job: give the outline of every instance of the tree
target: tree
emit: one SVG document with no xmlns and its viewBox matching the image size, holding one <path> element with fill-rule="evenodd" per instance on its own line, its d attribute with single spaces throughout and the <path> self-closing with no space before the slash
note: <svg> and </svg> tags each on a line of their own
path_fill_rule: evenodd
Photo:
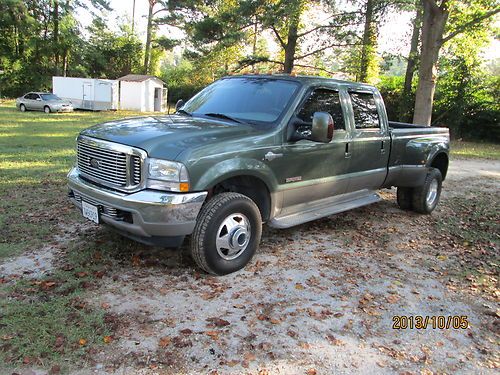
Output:
<svg viewBox="0 0 500 375">
<path fill-rule="evenodd" d="M 136 35 L 131 32 L 129 24 L 120 25 L 120 32 L 115 32 L 111 31 L 103 20 L 99 19 L 95 19 L 88 29 L 91 36 L 86 46 L 84 54 L 84 65 L 86 74 L 94 77 L 114 79 L 140 69 L 141 65 L 142 51 L 142 44 Z"/>
<path fill-rule="evenodd" d="M 423 9 L 421 5 L 421 0 L 416 0 L 415 3 L 416 13 L 412 23 L 412 33 L 410 45 L 410 51 L 408 56 L 402 95 L 399 107 L 399 116 L 402 121 L 411 121 L 411 113 L 413 109 L 413 104 L 412 91 L 413 79 L 416 71 L 419 58 L 419 48 L 422 24 Z"/>
<path fill-rule="evenodd" d="M 422 44 L 419 62 L 419 81 L 416 93 L 415 106 L 413 121 L 416 124 L 431 125 L 432 109 L 437 77 L 437 64 L 440 51 L 443 45 L 458 35 L 474 27 L 496 14 L 500 11 L 499 1 L 491 0 L 475 0 L 464 2 L 457 0 L 423 0 Z M 452 9 L 458 13 L 454 17 L 454 21 L 447 29 L 447 23 Z M 444 35 L 448 28 L 448 35 Z"/>
<path fill-rule="evenodd" d="M 367 0 L 366 2 L 364 28 L 362 42 L 362 47 L 360 69 L 358 79 L 359 81 L 372 83 L 378 76 L 377 45 L 377 33 L 378 33 L 376 20 L 375 5 L 376 0 Z"/>
<path fill-rule="evenodd" d="M 179 7 L 181 8 L 185 5 L 183 1 L 170 2 L 166 0 L 148 0 L 148 14 L 146 35 L 146 39 L 143 68 L 142 69 L 144 74 L 150 74 L 153 68 L 152 60 L 158 61 L 158 54 L 155 54 L 152 59 L 152 48 L 155 47 L 162 50 L 167 50 L 172 48 L 178 43 L 175 41 L 164 37 L 158 38 L 155 37 L 155 32 L 159 25 L 166 24 L 177 27 L 177 25 L 169 24 L 170 17 L 168 16 L 158 17 L 158 14 L 165 12 L 172 13 Z M 156 46 L 152 44 L 156 42 Z"/>
</svg>

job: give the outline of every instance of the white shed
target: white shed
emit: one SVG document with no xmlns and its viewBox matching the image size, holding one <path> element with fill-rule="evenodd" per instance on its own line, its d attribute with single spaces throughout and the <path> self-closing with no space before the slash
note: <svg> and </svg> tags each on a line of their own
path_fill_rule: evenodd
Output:
<svg viewBox="0 0 500 375">
<path fill-rule="evenodd" d="M 149 75 L 142 75 L 130 74 L 118 79 L 120 83 L 120 109 L 127 110 L 131 110 L 143 112 L 155 112 L 153 111 L 164 112 L 167 110 L 167 90 L 165 87 L 165 83 L 157 77 Z"/>
<path fill-rule="evenodd" d="M 86 78 L 53 76 L 52 80 L 53 88 L 53 93 L 61 98 L 69 100 L 72 104 L 74 108 L 80 109 L 97 110 L 114 110 L 118 109 L 118 81 L 114 80 Z"/>
</svg>

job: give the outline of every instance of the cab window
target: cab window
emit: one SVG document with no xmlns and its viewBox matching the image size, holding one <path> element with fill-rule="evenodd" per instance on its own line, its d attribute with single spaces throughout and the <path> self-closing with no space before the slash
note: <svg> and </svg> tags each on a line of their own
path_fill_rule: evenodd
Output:
<svg viewBox="0 0 500 375">
<path fill-rule="evenodd" d="M 309 96 L 304 103 L 297 116 L 301 120 L 307 123 L 312 123 L 312 119 L 315 112 L 326 112 L 330 114 L 334 121 L 334 125 L 335 129 L 345 129 L 345 126 L 339 92 L 323 88 L 314 90 Z"/>
<path fill-rule="evenodd" d="M 354 92 L 349 92 L 351 100 L 353 111 L 356 129 L 367 129 L 380 128 L 380 120 L 374 96 L 372 93 Z"/>
</svg>

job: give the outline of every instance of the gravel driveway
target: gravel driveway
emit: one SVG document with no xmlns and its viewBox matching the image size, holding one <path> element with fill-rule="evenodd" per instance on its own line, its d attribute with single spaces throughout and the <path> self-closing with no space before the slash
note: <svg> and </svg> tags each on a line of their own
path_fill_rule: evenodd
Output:
<svg viewBox="0 0 500 375">
<path fill-rule="evenodd" d="M 368 374 L 497 373 L 500 362 L 498 354 L 498 291 L 492 296 L 475 293 L 449 271 L 455 267 L 454 246 L 444 246 L 446 234 L 436 232 L 435 222 L 448 213 L 451 198 L 493 194 L 495 205 L 499 205 L 500 161 L 454 160 L 445 183 L 441 204 L 431 217 L 400 211 L 395 202 L 395 190 L 381 191 L 384 200 L 376 204 L 285 230 L 265 229 L 261 248 L 251 264 L 244 270 L 225 277 L 211 277 L 198 272 L 185 252 L 140 247 L 130 262 L 114 265 L 94 290 L 89 291 L 87 303 L 107 309 L 109 322 L 114 326 L 114 341 L 100 352 L 78 373 L 153 374 L 187 373 L 192 374 Z M 470 326 L 465 329 L 432 329 L 393 329 L 394 316 L 466 316 Z M 18 272 L 24 267 L 40 267 L 21 256 L 0 266 L 1 273 Z M 117 239 L 114 234 L 102 228 L 100 235 L 107 240 Z M 85 226 L 79 231 L 84 234 L 96 231 L 93 226 Z M 46 268 L 53 258 L 46 256 L 41 264 Z"/>
</svg>

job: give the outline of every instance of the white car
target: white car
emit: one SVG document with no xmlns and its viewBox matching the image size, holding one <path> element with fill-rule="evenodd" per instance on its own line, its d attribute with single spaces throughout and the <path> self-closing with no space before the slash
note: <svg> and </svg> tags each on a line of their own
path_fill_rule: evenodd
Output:
<svg viewBox="0 0 500 375">
<path fill-rule="evenodd" d="M 30 92 L 16 99 L 16 107 L 22 112 L 29 110 L 44 111 L 45 113 L 58 112 L 69 112 L 73 111 L 73 107 L 71 102 L 62 99 L 55 95 L 51 93 L 39 92 Z"/>
</svg>

